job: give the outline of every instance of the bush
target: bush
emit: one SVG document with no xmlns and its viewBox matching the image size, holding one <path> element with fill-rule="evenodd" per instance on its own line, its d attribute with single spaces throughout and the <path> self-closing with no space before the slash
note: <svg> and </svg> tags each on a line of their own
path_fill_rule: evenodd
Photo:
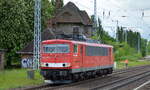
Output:
<svg viewBox="0 0 150 90">
<path fill-rule="evenodd" d="M 128 44 L 124 43 L 120 43 L 122 44 L 117 44 L 117 46 L 115 46 L 115 53 L 114 51 L 115 56 L 115 60 L 118 61 L 128 59 L 129 60 L 133 60 L 131 61 L 136 60 L 137 60 L 142 57 L 141 53 L 137 53 L 137 51 L 133 48 L 131 48 Z M 120 46 L 122 47 L 119 47 Z"/>
</svg>

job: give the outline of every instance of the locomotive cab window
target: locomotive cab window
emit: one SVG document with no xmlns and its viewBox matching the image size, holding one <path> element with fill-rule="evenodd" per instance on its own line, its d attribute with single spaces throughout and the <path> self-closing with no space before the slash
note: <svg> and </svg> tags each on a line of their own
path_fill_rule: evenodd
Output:
<svg viewBox="0 0 150 90">
<path fill-rule="evenodd" d="M 76 43 L 74 46 L 74 53 L 77 53 L 78 51 L 78 45 Z"/>
<path fill-rule="evenodd" d="M 48 44 L 50 45 L 46 45 L 42 48 L 44 48 L 44 53 L 69 53 L 70 52 L 69 47 L 69 45 L 67 44 Z"/>
</svg>

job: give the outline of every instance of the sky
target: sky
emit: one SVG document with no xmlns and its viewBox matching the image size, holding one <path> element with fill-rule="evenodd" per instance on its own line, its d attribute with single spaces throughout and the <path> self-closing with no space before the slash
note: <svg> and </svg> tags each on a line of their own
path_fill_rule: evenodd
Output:
<svg viewBox="0 0 150 90">
<path fill-rule="evenodd" d="M 150 0 L 97 0 L 97 16 L 102 20 L 102 24 L 105 30 L 108 31 L 111 36 L 115 37 L 115 33 L 114 33 L 116 29 L 117 23 L 118 20 L 118 25 L 123 27 L 126 28 L 134 30 L 132 31 L 137 31 L 141 33 L 142 37 L 150 40 Z M 86 10 L 89 15 L 93 15 L 94 11 L 94 0 L 64 0 L 64 4 L 68 3 L 69 1 L 73 2 L 82 10 Z M 142 17 L 142 15 L 144 12 L 144 17 Z M 110 16 L 109 14 L 110 12 Z"/>
</svg>

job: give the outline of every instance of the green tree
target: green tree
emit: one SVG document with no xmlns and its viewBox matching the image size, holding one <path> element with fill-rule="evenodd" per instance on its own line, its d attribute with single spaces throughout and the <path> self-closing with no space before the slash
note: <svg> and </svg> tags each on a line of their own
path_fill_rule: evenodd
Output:
<svg viewBox="0 0 150 90">
<path fill-rule="evenodd" d="M 51 2 L 53 6 L 56 6 L 56 1 L 59 1 L 57 0 L 51 0 Z M 64 1 L 62 0 L 61 1 L 61 7 L 65 6 L 64 5 Z M 56 8 L 57 7 L 54 7 L 54 13 L 57 11 Z"/>
<path fill-rule="evenodd" d="M 19 61 L 19 55 L 15 53 L 23 48 L 27 43 L 33 39 L 34 25 L 34 0 L 0 0 L 0 36 L 0 48 L 4 48 L 7 49 L 6 60 L 7 58 L 7 66 L 11 66 L 12 61 L 17 60 Z M 52 16 L 54 6 L 47 0 L 42 0 L 42 30 L 45 28 L 47 20 Z"/>
<path fill-rule="evenodd" d="M 146 56 L 146 52 L 147 50 L 146 51 L 147 47 L 146 49 L 147 45 L 147 40 L 145 39 L 141 39 L 141 52 L 143 57 Z"/>
<path fill-rule="evenodd" d="M 147 48 L 148 50 L 148 55 L 150 55 L 150 42 L 149 40 Z"/>
</svg>

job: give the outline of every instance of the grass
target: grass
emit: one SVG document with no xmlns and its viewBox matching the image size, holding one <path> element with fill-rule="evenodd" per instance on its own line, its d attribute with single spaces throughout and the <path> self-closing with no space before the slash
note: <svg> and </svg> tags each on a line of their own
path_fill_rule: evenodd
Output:
<svg viewBox="0 0 150 90">
<path fill-rule="evenodd" d="M 0 71 L 0 90 L 6 90 L 6 89 L 19 87 L 35 85 L 43 83 L 43 80 L 41 75 L 40 77 L 39 71 L 35 71 L 35 79 L 33 80 L 27 78 L 27 70 L 23 69 L 16 69 L 14 70 L 10 70 Z"/>
<path fill-rule="evenodd" d="M 150 65 L 150 61 L 129 61 L 128 66 L 129 67 L 137 66 L 144 65 Z M 121 61 L 118 61 L 117 64 L 117 69 L 121 69 L 125 68 L 125 64 Z"/>
</svg>

